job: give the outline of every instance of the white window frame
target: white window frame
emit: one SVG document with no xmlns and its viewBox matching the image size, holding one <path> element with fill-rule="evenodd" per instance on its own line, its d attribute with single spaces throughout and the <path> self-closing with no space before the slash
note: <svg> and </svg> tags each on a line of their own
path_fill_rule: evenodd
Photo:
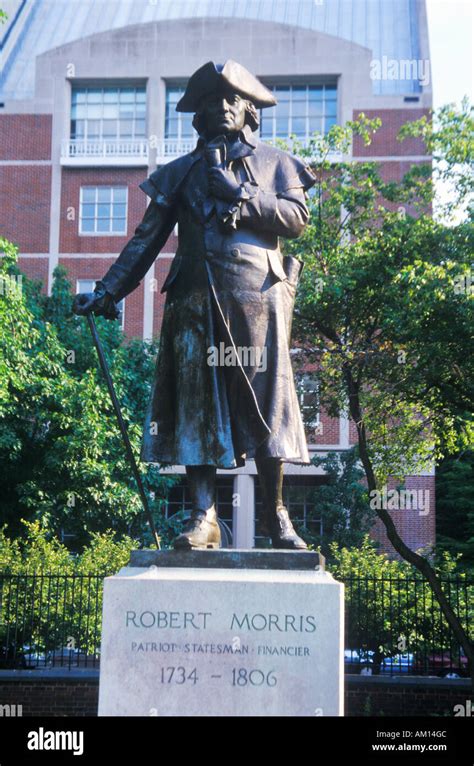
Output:
<svg viewBox="0 0 474 766">
<path fill-rule="evenodd" d="M 140 85 L 130 85 L 126 84 L 118 85 L 104 83 L 99 85 L 91 84 L 83 86 L 73 85 L 71 95 L 71 116 L 70 135 L 72 140 L 86 141 L 93 141 L 124 142 L 145 140 L 147 133 L 147 95 L 146 84 Z M 84 93 L 85 97 L 83 104 L 94 104 L 87 101 L 87 94 L 91 91 L 101 91 L 101 99 L 97 102 L 101 108 L 101 117 L 93 118 L 84 116 L 78 118 L 77 114 L 73 115 L 74 107 L 79 105 L 83 102 L 74 104 L 74 94 L 80 92 Z M 120 125 L 121 121 L 120 114 L 120 103 L 129 103 L 120 101 L 120 91 L 131 90 L 135 91 L 133 101 L 129 101 L 134 116 L 124 118 L 123 121 L 131 119 L 133 127 L 131 136 L 121 136 Z M 109 119 L 116 121 L 118 128 L 116 135 L 104 135 L 104 124 Z M 72 137 L 72 121 L 83 121 L 85 126 L 84 135 Z M 88 122 L 100 122 L 100 130 L 98 135 L 88 136 Z M 117 116 L 110 118 L 105 115 L 108 105 L 117 106 Z M 135 134 L 137 120 L 144 120 L 145 125 L 144 134 Z M 105 96 L 113 91 L 118 91 L 117 101 L 108 103 Z M 146 104 L 142 117 L 135 107 L 137 103 Z M 138 102 L 136 94 L 138 90 L 144 94 L 144 99 Z"/>
<path fill-rule="evenodd" d="M 322 88 L 323 92 L 322 101 L 322 113 L 321 117 L 322 129 L 322 134 L 326 135 L 327 104 L 326 89 L 336 90 L 336 114 L 335 119 L 337 125 L 338 117 L 338 82 L 308 83 L 287 82 L 277 83 L 273 83 L 266 83 L 266 85 L 273 94 L 278 89 L 286 89 L 290 92 L 288 123 L 291 128 L 285 136 L 277 135 L 276 127 L 277 113 L 277 107 L 266 108 L 264 115 L 260 109 L 260 136 L 261 140 L 273 142 L 279 139 L 284 140 L 295 133 L 292 129 L 293 119 L 304 119 L 306 124 L 305 136 L 296 135 L 296 140 L 305 142 L 310 140 L 313 136 L 313 131 L 309 131 L 309 118 L 310 120 L 308 92 L 310 88 Z M 306 88 L 306 112 L 303 118 L 299 115 L 293 115 L 293 105 L 295 101 L 292 94 L 295 88 Z M 262 133 L 262 120 L 268 121 L 270 117 L 272 121 L 272 136 L 265 136 Z"/>
<path fill-rule="evenodd" d="M 183 136 L 182 133 L 183 123 L 184 119 L 189 119 L 189 115 L 185 117 L 186 113 L 176 112 L 176 116 L 173 115 L 178 127 L 177 135 L 167 135 L 167 119 L 168 97 L 168 93 L 170 90 L 181 91 L 183 96 L 185 90 L 185 86 L 180 84 L 174 84 L 171 82 L 166 83 L 165 98 L 164 132 L 165 140 L 174 141 L 192 141 L 193 139 L 197 140 L 199 136 L 197 132 L 193 127 L 192 136 Z"/>
<path fill-rule="evenodd" d="M 122 237 L 127 236 L 128 230 L 128 186 L 120 185 L 91 185 L 87 184 L 80 187 L 79 214 L 79 235 L 91 237 Z M 98 198 L 98 193 L 99 189 L 108 189 L 111 191 L 114 189 L 121 189 L 125 190 L 125 230 L 120 232 L 109 230 L 110 231 L 84 231 L 82 227 L 83 223 L 83 204 L 94 204 L 95 210 L 94 219 L 94 228 L 96 229 L 98 220 L 97 211 L 97 207 L 99 203 Z M 85 189 L 95 189 L 95 196 L 94 203 L 84 203 L 83 198 L 83 193 Z M 113 218 L 112 215 L 109 220 L 109 226 L 111 230 Z M 112 205 L 112 198 L 107 204 Z"/>
<path fill-rule="evenodd" d="M 297 377 L 297 394 L 299 403 L 304 426 L 308 430 L 313 429 L 317 429 L 321 422 L 320 388 L 320 383 L 317 377 L 306 374 Z M 318 409 L 313 415 L 311 420 L 307 421 L 305 418 L 305 411 L 311 408 L 304 406 L 304 399 L 305 393 L 315 393 L 317 399 Z"/>
</svg>

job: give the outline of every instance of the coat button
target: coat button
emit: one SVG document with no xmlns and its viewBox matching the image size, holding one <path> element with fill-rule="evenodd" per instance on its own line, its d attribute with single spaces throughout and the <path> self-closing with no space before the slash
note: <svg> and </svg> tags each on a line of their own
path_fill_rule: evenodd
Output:
<svg viewBox="0 0 474 766">
<path fill-rule="evenodd" d="M 230 252 L 231 252 L 231 255 L 235 257 L 239 257 L 240 256 L 240 252 L 239 248 L 232 248 Z"/>
<path fill-rule="evenodd" d="M 209 258 L 215 257 L 214 256 L 214 252 L 209 250 L 209 251 L 206 252 L 206 256 Z"/>
</svg>

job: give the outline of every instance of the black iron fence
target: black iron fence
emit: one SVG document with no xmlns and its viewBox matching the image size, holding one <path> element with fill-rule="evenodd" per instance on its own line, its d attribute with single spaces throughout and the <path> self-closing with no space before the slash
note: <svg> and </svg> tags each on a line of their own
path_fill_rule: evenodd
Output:
<svg viewBox="0 0 474 766">
<path fill-rule="evenodd" d="M 86 575 L 72 574 L 0 574 L 0 668 L 99 667 L 102 608 L 103 574 Z"/>
<path fill-rule="evenodd" d="M 468 660 L 456 641 L 427 582 L 419 578 L 374 577 L 354 575 L 339 579 L 345 583 L 345 669 L 350 673 L 399 675 L 404 674 L 446 676 L 469 676 Z M 102 606 L 103 574 L 22 574 L 0 573 L 0 668 L 99 668 Z M 470 631 L 472 641 L 474 618 L 474 580 L 449 578 L 443 581 L 444 592 L 466 631 Z"/>
<path fill-rule="evenodd" d="M 347 672 L 356 673 L 398 675 L 402 674 L 469 677 L 469 666 L 467 658 L 449 626 L 427 581 L 419 577 L 373 577 L 360 575 L 341 578 L 345 585 L 345 664 Z M 472 641 L 474 637 L 474 580 L 465 578 L 444 578 L 442 582 L 445 596 Z"/>
</svg>

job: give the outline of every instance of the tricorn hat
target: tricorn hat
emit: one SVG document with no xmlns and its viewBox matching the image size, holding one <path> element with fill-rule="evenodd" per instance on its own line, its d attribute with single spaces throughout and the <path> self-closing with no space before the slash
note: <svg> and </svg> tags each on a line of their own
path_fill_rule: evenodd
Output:
<svg viewBox="0 0 474 766">
<path fill-rule="evenodd" d="M 206 96 L 216 92 L 219 88 L 227 86 L 233 89 L 243 97 L 249 99 L 258 108 L 274 106 L 277 102 L 270 91 L 253 75 L 244 67 L 232 59 L 228 59 L 223 66 L 210 61 L 201 67 L 190 77 L 184 94 L 176 106 L 176 112 L 196 112 L 202 99 Z"/>
</svg>

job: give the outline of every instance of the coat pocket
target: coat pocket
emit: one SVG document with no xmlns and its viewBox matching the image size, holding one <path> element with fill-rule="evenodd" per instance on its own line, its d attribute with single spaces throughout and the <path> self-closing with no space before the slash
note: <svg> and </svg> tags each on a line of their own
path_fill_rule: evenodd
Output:
<svg viewBox="0 0 474 766">
<path fill-rule="evenodd" d="M 267 250 L 267 254 L 270 268 L 272 272 L 279 280 L 283 281 L 287 279 L 287 275 L 283 268 L 282 261 L 282 257 L 278 250 Z"/>
</svg>

